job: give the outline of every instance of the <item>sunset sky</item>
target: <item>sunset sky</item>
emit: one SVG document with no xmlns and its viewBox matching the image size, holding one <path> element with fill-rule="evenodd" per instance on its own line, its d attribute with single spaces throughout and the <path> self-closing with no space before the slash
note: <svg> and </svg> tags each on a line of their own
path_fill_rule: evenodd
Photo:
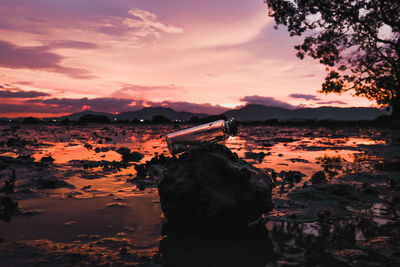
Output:
<svg viewBox="0 0 400 267">
<path fill-rule="evenodd" d="M 251 103 L 292 108 L 298 107 L 339 106 L 369 106 L 374 103 L 362 98 L 355 98 L 350 95 L 324 95 L 317 93 L 325 75 L 325 68 L 312 59 L 298 60 L 293 46 L 301 41 L 290 37 L 284 28 L 273 30 L 273 20 L 267 16 L 267 8 L 262 0 L 172 0 L 168 1 L 139 0 L 19 0 L 17 1 L 0 1 L 0 117 L 37 116 L 41 117 L 58 116 L 87 109 L 116 113 L 122 111 L 135 110 L 148 106 L 165 106 L 181 111 L 202 112 L 217 114 L 227 109 Z"/>
</svg>

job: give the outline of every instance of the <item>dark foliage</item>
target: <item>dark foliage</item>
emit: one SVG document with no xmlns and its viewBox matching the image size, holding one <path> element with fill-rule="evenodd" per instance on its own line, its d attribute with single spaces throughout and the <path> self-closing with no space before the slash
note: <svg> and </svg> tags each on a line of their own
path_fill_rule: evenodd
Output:
<svg viewBox="0 0 400 267">
<path fill-rule="evenodd" d="M 321 89 L 321 93 L 342 93 L 350 90 L 354 91 L 356 96 L 362 96 L 375 101 L 381 105 L 389 105 L 392 109 L 392 117 L 400 119 L 400 1 L 384 0 L 316 0 L 309 1 L 299 0 L 265 0 L 268 6 L 270 16 L 274 17 L 277 26 L 282 25 L 286 26 L 291 36 L 305 36 L 302 44 L 295 46 L 298 58 L 303 59 L 306 54 L 327 66 L 327 75 Z"/>
</svg>

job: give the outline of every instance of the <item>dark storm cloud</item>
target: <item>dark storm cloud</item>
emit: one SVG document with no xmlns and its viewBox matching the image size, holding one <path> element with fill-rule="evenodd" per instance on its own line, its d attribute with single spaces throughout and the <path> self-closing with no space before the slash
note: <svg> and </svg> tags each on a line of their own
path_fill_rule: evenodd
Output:
<svg viewBox="0 0 400 267">
<path fill-rule="evenodd" d="M 311 100 L 317 101 L 320 100 L 317 96 L 313 95 L 305 94 L 290 94 L 289 96 L 292 98 L 300 99 Z"/>
<path fill-rule="evenodd" d="M 40 97 L 49 96 L 49 94 L 43 92 L 33 91 L 23 91 L 17 90 L 19 91 L 11 90 L 0 90 L 0 98 L 35 98 Z M 0 84 L 0 88 L 4 88 L 1 86 Z"/>
<path fill-rule="evenodd" d="M 41 70 L 60 73 L 67 75 L 74 78 L 85 79 L 93 78 L 94 76 L 90 74 L 87 70 L 82 69 L 65 67 L 60 65 L 63 58 L 64 57 L 49 51 L 52 47 L 46 46 L 20 47 L 16 46 L 11 43 L 3 41 L 0 41 L 0 66 L 3 67 L 17 69 L 26 69 Z"/>
<path fill-rule="evenodd" d="M 272 97 L 266 97 L 255 95 L 251 96 L 246 96 L 240 99 L 240 101 L 245 102 L 247 103 L 245 104 L 256 104 L 268 106 L 279 107 L 288 109 L 292 109 L 296 107 L 292 105 L 284 102 L 283 102 Z"/>
</svg>

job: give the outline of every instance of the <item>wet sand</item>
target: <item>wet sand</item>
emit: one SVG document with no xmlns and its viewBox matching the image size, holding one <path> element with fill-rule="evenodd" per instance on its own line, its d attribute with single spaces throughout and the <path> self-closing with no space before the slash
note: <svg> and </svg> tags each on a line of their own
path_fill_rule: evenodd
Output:
<svg viewBox="0 0 400 267">
<path fill-rule="evenodd" d="M 399 244 L 395 235 L 400 235 L 400 133 L 393 130 L 381 129 L 282 127 L 254 126 L 240 129 L 239 135 L 226 141 L 225 145 L 255 166 L 266 171 L 274 177 L 273 201 L 276 208 L 261 220 L 268 230 L 266 237 L 261 233 L 234 241 L 220 238 L 184 235 L 163 232 L 164 218 L 159 205 L 156 183 L 158 169 L 154 166 L 151 177 L 136 179 L 138 166 L 158 155 L 170 156 L 163 136 L 185 126 L 113 125 L 64 126 L 26 125 L 1 125 L 0 130 L 0 187 L 13 176 L 11 169 L 15 170 L 15 186 L 14 193 L 0 195 L 18 202 L 18 210 L 0 220 L 0 266 L 93 265 L 187 266 L 245 266 L 285 266 L 289 265 L 310 266 L 321 264 L 325 266 L 393 266 L 400 265 Z M 123 161 L 122 146 L 144 155 L 139 161 Z M 326 176 L 326 183 L 312 184 L 311 178 L 317 171 L 323 171 Z M 235 254 L 233 262 L 226 254 L 226 249 Z"/>
</svg>

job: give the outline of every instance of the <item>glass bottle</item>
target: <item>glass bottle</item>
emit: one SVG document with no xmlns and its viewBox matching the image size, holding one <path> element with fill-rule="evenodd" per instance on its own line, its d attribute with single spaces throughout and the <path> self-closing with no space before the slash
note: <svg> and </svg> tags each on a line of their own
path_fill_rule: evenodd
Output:
<svg viewBox="0 0 400 267">
<path fill-rule="evenodd" d="M 228 121 L 220 120 L 212 122 L 198 126 L 186 129 L 172 133 L 166 135 L 166 139 L 170 153 L 174 155 L 188 150 L 190 146 L 199 145 L 221 141 L 228 139 L 229 136 L 233 136 L 237 134 L 237 123 L 232 119 Z"/>
</svg>

